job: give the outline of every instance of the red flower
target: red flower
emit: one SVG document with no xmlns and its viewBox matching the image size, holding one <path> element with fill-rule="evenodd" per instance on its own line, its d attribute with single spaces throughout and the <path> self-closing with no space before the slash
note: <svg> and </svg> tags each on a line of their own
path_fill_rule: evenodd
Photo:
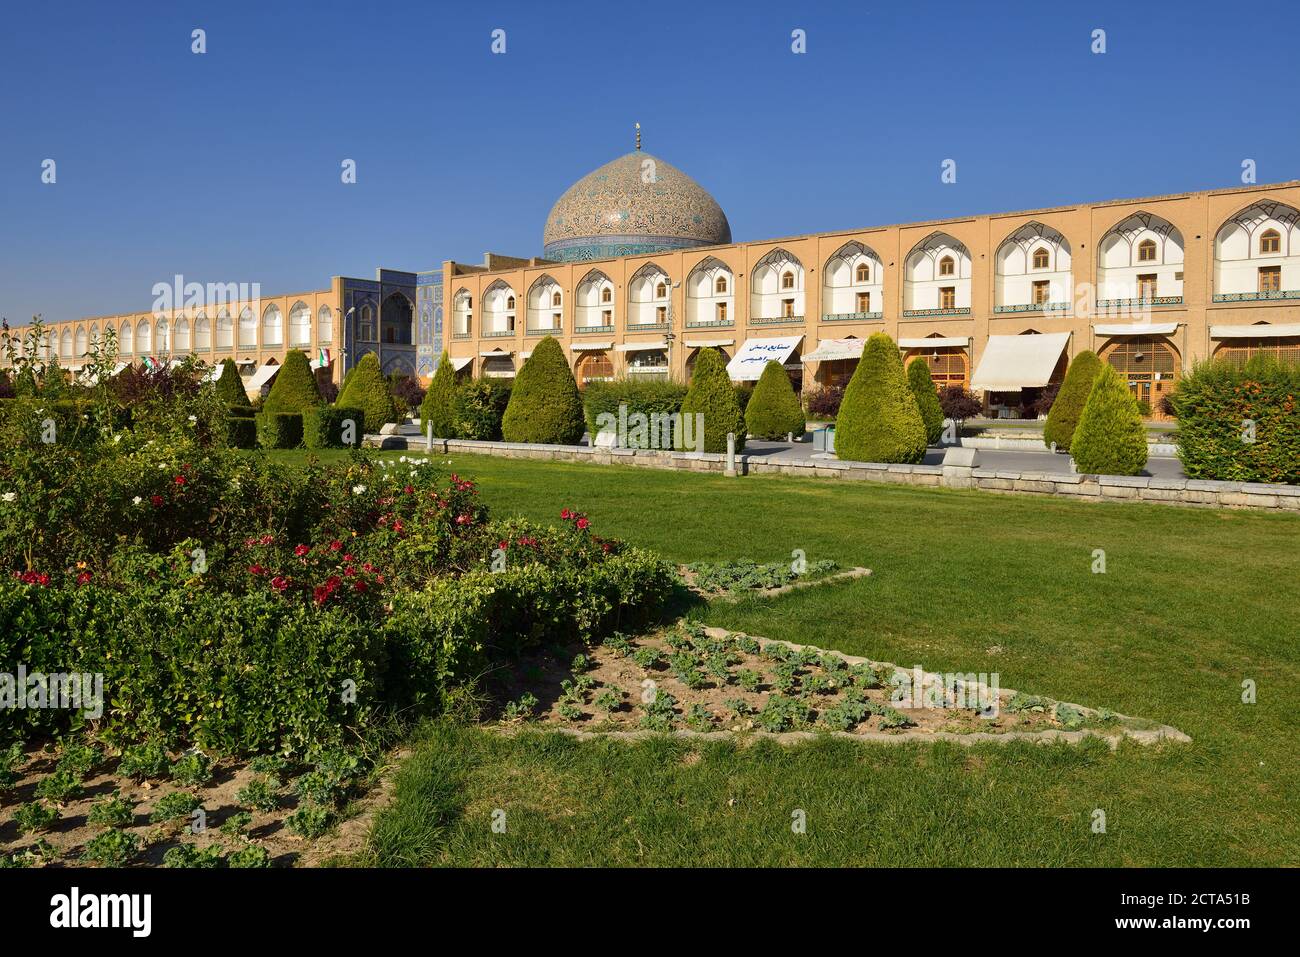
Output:
<svg viewBox="0 0 1300 957">
<path fill-rule="evenodd" d="M 404 487 L 404 493 L 409 495 L 414 493 L 414 489 L 412 485 L 408 484 Z"/>
<path fill-rule="evenodd" d="M 271 586 L 280 592 L 285 591 L 289 586 L 288 580 L 282 576 L 277 576 L 271 579 Z"/>
<path fill-rule="evenodd" d="M 561 512 L 560 517 L 564 520 L 569 520 L 572 514 L 568 508 L 564 508 Z"/>
<path fill-rule="evenodd" d="M 364 580 L 358 579 L 353 584 L 354 591 L 360 592 L 364 592 L 367 590 L 367 586 Z"/>
<path fill-rule="evenodd" d="M 248 573 L 256 576 L 265 573 L 265 568 L 258 563 L 254 563 L 248 567 Z"/>
<path fill-rule="evenodd" d="M 329 547 L 331 551 L 337 551 L 341 550 L 342 546 L 341 542 L 337 540 L 334 540 L 329 543 Z"/>
<path fill-rule="evenodd" d="M 184 476 L 179 474 L 174 477 L 174 483 L 178 486 L 183 486 L 186 484 L 186 480 Z"/>
<path fill-rule="evenodd" d="M 301 544 L 295 547 L 294 552 L 295 556 L 300 557 L 307 555 L 310 551 L 310 546 L 303 544 Z"/>
<path fill-rule="evenodd" d="M 590 522 L 587 518 L 583 517 L 577 520 L 576 524 L 579 529 L 584 530 L 589 527 Z"/>
<path fill-rule="evenodd" d="M 362 564 L 363 569 L 368 573 L 373 573 L 375 570 L 375 566 L 368 562 Z"/>
<path fill-rule="evenodd" d="M 471 516 L 467 514 L 461 514 L 455 519 L 456 525 L 463 525 L 470 524 L 472 520 Z"/>
<path fill-rule="evenodd" d="M 272 535 L 268 534 L 264 534 L 260 540 L 260 544 L 265 545 L 270 545 L 273 541 Z"/>
<path fill-rule="evenodd" d="M 354 560 L 353 555 L 349 553 L 345 553 L 343 556 L 343 562 L 351 562 Z"/>
<path fill-rule="evenodd" d="M 316 586 L 313 590 L 313 598 L 316 604 L 323 604 L 329 596 L 329 591 L 323 586 Z"/>
<path fill-rule="evenodd" d="M 92 577 L 90 573 L 84 571 L 79 573 L 76 579 L 76 583 L 79 585 L 83 585 L 89 583 Z"/>
<path fill-rule="evenodd" d="M 156 494 L 151 496 L 151 504 L 155 507 L 161 507 L 164 503 L 162 496 Z"/>
<path fill-rule="evenodd" d="M 498 547 L 503 550 L 508 549 L 509 542 L 505 540 L 502 540 L 498 543 Z"/>
</svg>

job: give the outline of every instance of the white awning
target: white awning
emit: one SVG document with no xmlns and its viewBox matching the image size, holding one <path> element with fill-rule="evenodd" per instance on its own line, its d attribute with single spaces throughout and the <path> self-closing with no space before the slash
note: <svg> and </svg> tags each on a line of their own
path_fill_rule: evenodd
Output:
<svg viewBox="0 0 1300 957">
<path fill-rule="evenodd" d="M 1173 323 L 1096 324 L 1092 327 L 1097 335 L 1110 337 L 1119 336 L 1158 336 L 1174 334 L 1178 327 L 1178 323 Z"/>
<path fill-rule="evenodd" d="M 276 375 L 281 368 L 278 364 L 268 364 L 258 368 L 251 378 L 246 388 L 251 389 L 258 389 Z"/>
<path fill-rule="evenodd" d="M 734 345 L 734 339 L 709 339 L 699 340 L 685 339 L 684 346 L 691 348 L 701 348 L 730 346 Z"/>
<path fill-rule="evenodd" d="M 989 337 L 978 366 L 972 378 L 971 389 L 998 392 L 1008 392 L 1047 385 L 1069 338 L 1069 333 L 1022 335 L 993 335 Z"/>
<path fill-rule="evenodd" d="M 970 337 L 932 337 L 928 338 L 903 338 L 898 341 L 899 347 L 903 349 L 914 349 L 960 347 L 967 347 L 970 342 Z"/>
<path fill-rule="evenodd" d="M 616 351 L 623 352 L 649 351 L 656 350 L 665 350 L 667 347 L 667 341 L 662 341 L 643 343 L 630 343 L 620 344 L 615 347 Z"/>
<path fill-rule="evenodd" d="M 218 362 L 216 365 L 207 370 L 202 381 L 215 382 L 221 378 L 225 370 L 224 362 Z"/>
<path fill-rule="evenodd" d="M 480 356 L 484 358 L 499 357 L 507 357 L 513 355 L 513 351 L 508 351 L 499 349 L 495 349 L 490 351 L 481 351 Z"/>
<path fill-rule="evenodd" d="M 118 362 L 115 366 L 111 374 L 112 376 L 116 376 L 126 369 L 131 364 L 128 362 Z"/>
<path fill-rule="evenodd" d="M 865 344 L 865 340 L 853 338 L 825 339 L 819 341 L 817 347 L 813 352 L 805 354 L 802 358 L 803 363 L 861 358 Z"/>
<path fill-rule="evenodd" d="M 236 365 L 256 365 L 256 361 L 251 358 L 246 357 L 236 360 Z"/>
<path fill-rule="evenodd" d="M 449 358 L 454 371 L 461 371 L 472 363 L 474 357 L 470 356 L 462 356 L 458 357 L 454 356 Z"/>
<path fill-rule="evenodd" d="M 570 348 L 575 351 L 598 351 L 609 350 L 613 348 L 614 344 L 611 340 L 611 342 L 589 343 L 573 343 Z"/>
<path fill-rule="evenodd" d="M 312 370 L 318 370 L 326 367 L 327 364 L 323 362 L 318 358 L 310 360 L 309 365 Z"/>
<path fill-rule="evenodd" d="M 784 365 L 803 340 L 802 334 L 797 336 L 748 338 L 727 365 L 728 376 L 735 381 L 755 381 L 759 379 L 768 361 L 775 361 Z"/>
<path fill-rule="evenodd" d="M 1300 324 L 1269 324 L 1255 325 L 1211 326 L 1210 331 L 1211 338 L 1217 339 L 1238 338 L 1267 338 L 1300 336 Z"/>
<path fill-rule="evenodd" d="M 177 368 L 183 364 L 183 359 L 173 359 L 169 360 L 168 365 L 169 368 Z"/>
</svg>

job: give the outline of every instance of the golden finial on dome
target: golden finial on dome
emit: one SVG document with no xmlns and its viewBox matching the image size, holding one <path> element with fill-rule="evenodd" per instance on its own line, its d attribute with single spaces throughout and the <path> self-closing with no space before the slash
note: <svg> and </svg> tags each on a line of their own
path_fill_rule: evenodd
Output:
<svg viewBox="0 0 1300 957">
<path fill-rule="evenodd" d="M 641 148 L 641 127 L 638 121 L 635 125 L 636 133 L 636 149 L 638 152 Z"/>
</svg>

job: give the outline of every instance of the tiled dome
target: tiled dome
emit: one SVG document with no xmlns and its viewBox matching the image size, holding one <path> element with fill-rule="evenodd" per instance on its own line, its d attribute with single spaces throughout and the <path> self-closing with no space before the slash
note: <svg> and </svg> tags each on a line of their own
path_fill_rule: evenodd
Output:
<svg viewBox="0 0 1300 957">
<path fill-rule="evenodd" d="M 587 260 L 681 248 L 731 243 L 731 232 L 727 218 L 713 197 L 689 176 L 661 159 L 639 150 L 617 158 L 580 179 L 562 195 L 552 208 L 544 229 L 544 258 L 563 261 Z"/>
</svg>

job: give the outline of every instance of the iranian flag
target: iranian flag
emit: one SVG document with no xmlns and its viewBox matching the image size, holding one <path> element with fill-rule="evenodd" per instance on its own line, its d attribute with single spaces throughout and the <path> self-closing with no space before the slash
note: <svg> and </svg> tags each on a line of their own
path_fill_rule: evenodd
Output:
<svg viewBox="0 0 1300 957">
<path fill-rule="evenodd" d="M 318 360 L 320 367 L 325 367 L 329 365 L 331 360 L 330 351 L 329 349 L 319 348 Z"/>
<path fill-rule="evenodd" d="M 149 372 L 155 372 L 159 368 L 159 364 L 152 356 L 145 356 L 143 360 L 143 364 Z"/>
</svg>

